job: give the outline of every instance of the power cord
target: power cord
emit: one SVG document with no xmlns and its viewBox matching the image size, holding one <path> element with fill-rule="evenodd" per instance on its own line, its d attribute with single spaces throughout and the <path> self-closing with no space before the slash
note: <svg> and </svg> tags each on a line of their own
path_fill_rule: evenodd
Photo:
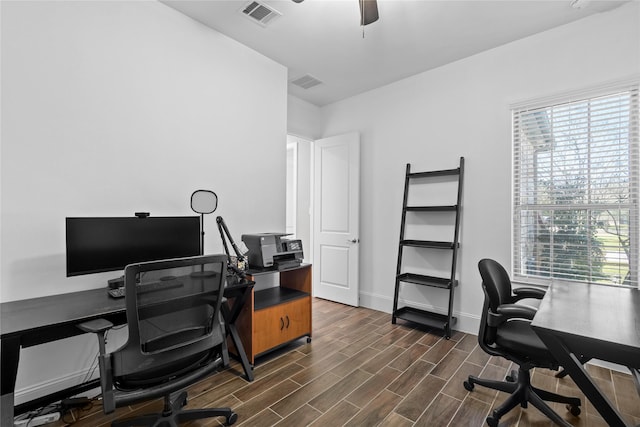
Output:
<svg viewBox="0 0 640 427">
<path fill-rule="evenodd" d="M 78 397 L 65 399 L 58 403 L 49 405 L 20 415 L 14 418 L 14 426 L 25 427 L 34 427 L 49 423 L 61 419 L 67 425 L 73 424 L 79 420 L 83 414 L 89 411 L 93 408 L 95 399 L 90 399 L 86 397 Z M 42 419 L 48 415 L 52 415 L 51 419 Z"/>
<path fill-rule="evenodd" d="M 38 417 L 50 414 L 55 414 L 60 413 L 60 404 L 52 404 L 20 415 L 14 418 L 14 426 L 27 427 L 34 427 L 42 424 L 42 421 L 38 422 Z"/>
<path fill-rule="evenodd" d="M 61 418 L 64 423 L 68 424 L 72 424 L 78 421 L 81 417 L 82 413 L 89 411 L 93 408 L 94 400 L 86 397 L 79 397 L 75 398 L 70 398 L 62 400 L 60 404 L 61 411 Z"/>
</svg>

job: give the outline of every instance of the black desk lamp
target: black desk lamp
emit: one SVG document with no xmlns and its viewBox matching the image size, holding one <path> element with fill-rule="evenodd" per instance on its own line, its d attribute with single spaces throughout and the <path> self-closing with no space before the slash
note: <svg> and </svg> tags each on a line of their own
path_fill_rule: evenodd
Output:
<svg viewBox="0 0 640 427">
<path fill-rule="evenodd" d="M 211 214 L 217 209 L 218 199 L 217 195 L 213 191 L 207 190 L 195 190 L 191 196 L 191 209 L 195 212 L 201 215 L 201 254 L 204 254 L 204 220 L 203 222 L 204 214 Z"/>
</svg>

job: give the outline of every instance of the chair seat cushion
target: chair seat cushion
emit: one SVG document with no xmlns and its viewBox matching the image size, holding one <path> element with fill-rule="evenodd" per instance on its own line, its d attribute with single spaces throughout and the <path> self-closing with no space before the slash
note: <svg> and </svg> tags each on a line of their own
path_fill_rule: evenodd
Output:
<svg viewBox="0 0 640 427">
<path fill-rule="evenodd" d="M 516 320 L 511 320 L 497 327 L 495 345 L 508 356 L 509 353 L 536 366 L 553 368 L 551 367 L 557 367 L 557 363 L 545 345 L 533 330 L 532 330 L 528 321 Z"/>
<path fill-rule="evenodd" d="M 213 350 L 209 350 L 167 365 L 152 368 L 132 374 L 116 377 L 115 380 L 117 388 L 123 390 L 131 390 L 158 384 L 168 381 L 175 377 L 183 375 L 198 368 L 203 365 L 208 363 L 211 358 L 218 355 Z"/>
</svg>

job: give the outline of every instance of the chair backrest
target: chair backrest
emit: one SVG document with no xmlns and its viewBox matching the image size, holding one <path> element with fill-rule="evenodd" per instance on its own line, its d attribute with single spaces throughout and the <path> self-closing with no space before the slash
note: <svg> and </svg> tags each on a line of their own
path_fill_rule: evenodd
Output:
<svg viewBox="0 0 640 427">
<path fill-rule="evenodd" d="M 122 347 L 111 353 L 113 376 L 117 379 L 131 377 L 144 381 L 145 371 L 150 378 L 160 373 L 163 369 L 173 375 L 181 369 L 181 364 L 191 363 L 223 342 L 225 337 L 220 321 L 220 310 L 226 275 L 226 255 L 209 255 L 194 257 L 150 262 L 128 265 L 125 270 L 126 306 L 128 333 L 128 340 Z"/>
<path fill-rule="evenodd" d="M 482 279 L 483 286 L 488 297 L 491 310 L 495 313 L 498 306 L 512 302 L 512 288 L 511 281 L 507 272 L 499 263 L 491 259 L 481 259 L 478 264 L 479 271 Z"/>
<path fill-rule="evenodd" d="M 512 298 L 512 288 L 510 279 L 505 269 L 497 262 L 491 259 L 483 259 L 478 262 L 478 267 L 482 280 L 482 285 L 485 297 L 478 340 L 481 347 L 485 352 L 494 355 L 501 355 L 503 354 L 491 347 L 495 342 L 496 336 L 496 327 L 491 325 L 491 313 L 497 313 L 497 308 L 502 304 L 511 302 Z"/>
</svg>

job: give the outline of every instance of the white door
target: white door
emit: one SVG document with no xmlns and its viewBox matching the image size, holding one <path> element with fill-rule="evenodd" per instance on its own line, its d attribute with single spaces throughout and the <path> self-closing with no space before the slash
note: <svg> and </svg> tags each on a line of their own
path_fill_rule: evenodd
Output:
<svg viewBox="0 0 640 427">
<path fill-rule="evenodd" d="M 359 306 L 359 180 L 360 158 L 360 133 L 354 132 L 315 141 L 314 156 L 314 221 L 313 282 L 314 296 L 354 306 Z"/>
</svg>

